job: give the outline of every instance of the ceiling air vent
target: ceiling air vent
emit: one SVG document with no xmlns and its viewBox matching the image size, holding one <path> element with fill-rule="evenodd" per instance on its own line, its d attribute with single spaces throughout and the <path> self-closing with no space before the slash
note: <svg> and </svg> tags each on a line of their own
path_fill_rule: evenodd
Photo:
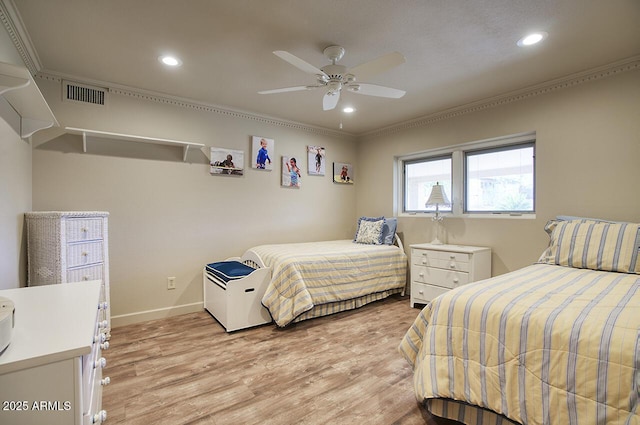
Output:
<svg viewBox="0 0 640 425">
<path fill-rule="evenodd" d="M 96 105 L 106 105 L 107 90 L 105 88 L 86 85 L 68 81 L 63 81 L 63 101 L 69 101 L 85 103 Z"/>
</svg>

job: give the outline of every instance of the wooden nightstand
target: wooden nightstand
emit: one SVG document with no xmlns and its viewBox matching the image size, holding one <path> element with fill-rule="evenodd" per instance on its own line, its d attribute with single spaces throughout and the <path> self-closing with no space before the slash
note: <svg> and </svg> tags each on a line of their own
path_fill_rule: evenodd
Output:
<svg viewBox="0 0 640 425">
<path fill-rule="evenodd" d="M 410 245 L 411 251 L 411 285 L 410 302 L 412 308 L 416 303 L 425 304 L 438 296 L 458 286 L 491 277 L 491 248 L 457 245 L 438 245 L 425 243 Z"/>
</svg>

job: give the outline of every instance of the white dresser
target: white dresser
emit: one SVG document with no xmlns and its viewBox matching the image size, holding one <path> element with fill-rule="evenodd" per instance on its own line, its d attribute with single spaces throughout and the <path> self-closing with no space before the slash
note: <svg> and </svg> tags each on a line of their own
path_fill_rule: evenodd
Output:
<svg viewBox="0 0 640 425">
<path fill-rule="evenodd" d="M 28 286 L 34 286 L 93 280 L 103 280 L 102 301 L 107 304 L 103 314 L 108 323 L 107 336 L 110 335 L 110 302 L 109 279 L 108 234 L 108 212 L 75 211 L 75 212 L 49 211 L 25 213 L 27 234 L 28 274 Z"/>
<path fill-rule="evenodd" d="M 410 302 L 412 308 L 416 303 L 424 304 L 449 290 L 462 285 L 491 277 L 491 249 L 486 247 L 465 246 L 461 245 L 431 244 L 410 244 L 411 254 L 411 287 Z"/>
<path fill-rule="evenodd" d="M 102 376 L 106 361 L 102 356 L 102 350 L 109 347 L 105 339 L 106 321 L 99 320 L 101 313 L 100 295 L 102 285 L 100 281 L 91 281 L 45 286 L 20 288 L 0 291 L 0 296 L 11 299 L 15 305 L 15 325 L 11 342 L 0 356 L 0 425 L 84 425 L 104 422 L 107 413 L 102 409 L 102 386 L 109 382 L 109 378 Z"/>
</svg>

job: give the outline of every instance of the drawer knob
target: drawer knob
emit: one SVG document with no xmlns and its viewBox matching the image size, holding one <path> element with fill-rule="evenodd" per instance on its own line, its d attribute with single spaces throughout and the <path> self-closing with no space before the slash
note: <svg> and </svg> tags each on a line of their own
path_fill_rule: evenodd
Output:
<svg viewBox="0 0 640 425">
<path fill-rule="evenodd" d="M 106 341 L 102 343 L 101 342 L 100 346 L 102 350 L 107 350 L 109 347 L 110 346 L 108 341 Z"/>
<path fill-rule="evenodd" d="M 110 383 L 110 378 L 108 377 L 106 377 L 102 379 L 100 383 L 103 386 L 109 385 Z"/>
<path fill-rule="evenodd" d="M 450 254 L 450 259 L 454 259 L 455 257 L 455 255 L 454 254 Z"/>
<path fill-rule="evenodd" d="M 97 342 L 103 343 L 104 342 L 107 340 L 107 337 L 105 333 L 101 333 L 99 334 L 94 336 L 94 343 Z"/>
<path fill-rule="evenodd" d="M 424 294 L 424 291 L 423 290 L 419 290 L 418 293 L 422 295 Z"/>
<path fill-rule="evenodd" d="M 453 262 L 450 263 L 450 268 L 455 268 L 456 266 L 457 265 Z"/>
<path fill-rule="evenodd" d="M 107 320 L 104 320 L 98 323 L 98 327 L 101 329 L 106 329 L 108 327 L 108 323 Z"/>
<path fill-rule="evenodd" d="M 100 310 L 106 310 L 108 307 L 108 303 L 106 302 L 101 302 L 103 303 L 99 303 L 98 308 Z"/>
<path fill-rule="evenodd" d="M 107 414 L 106 410 L 101 410 L 101 411 L 97 413 L 93 416 L 92 421 L 94 424 L 97 423 L 101 423 L 105 422 L 107 418 Z"/>
<path fill-rule="evenodd" d="M 82 252 L 81 255 L 85 257 L 88 256 L 88 252 Z"/>
<path fill-rule="evenodd" d="M 458 284 L 459 283 L 459 279 L 458 278 L 454 278 L 453 280 L 454 284 Z"/>
<path fill-rule="evenodd" d="M 101 359 L 96 360 L 94 364 L 94 368 L 105 368 L 107 363 L 105 358 L 103 357 L 99 358 Z"/>
<path fill-rule="evenodd" d="M 424 277 L 424 272 L 420 272 L 419 275 L 420 277 Z"/>
<path fill-rule="evenodd" d="M 82 280 L 84 281 L 88 281 L 89 280 L 89 276 L 83 276 Z"/>
</svg>

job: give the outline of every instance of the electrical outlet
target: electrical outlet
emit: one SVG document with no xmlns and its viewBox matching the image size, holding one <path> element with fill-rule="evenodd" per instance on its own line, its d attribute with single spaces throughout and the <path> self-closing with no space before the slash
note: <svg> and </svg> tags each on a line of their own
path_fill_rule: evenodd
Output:
<svg viewBox="0 0 640 425">
<path fill-rule="evenodd" d="M 167 280 L 167 289 L 169 290 L 176 289 L 176 281 L 175 283 L 176 278 L 174 277 L 168 277 Z"/>
</svg>

